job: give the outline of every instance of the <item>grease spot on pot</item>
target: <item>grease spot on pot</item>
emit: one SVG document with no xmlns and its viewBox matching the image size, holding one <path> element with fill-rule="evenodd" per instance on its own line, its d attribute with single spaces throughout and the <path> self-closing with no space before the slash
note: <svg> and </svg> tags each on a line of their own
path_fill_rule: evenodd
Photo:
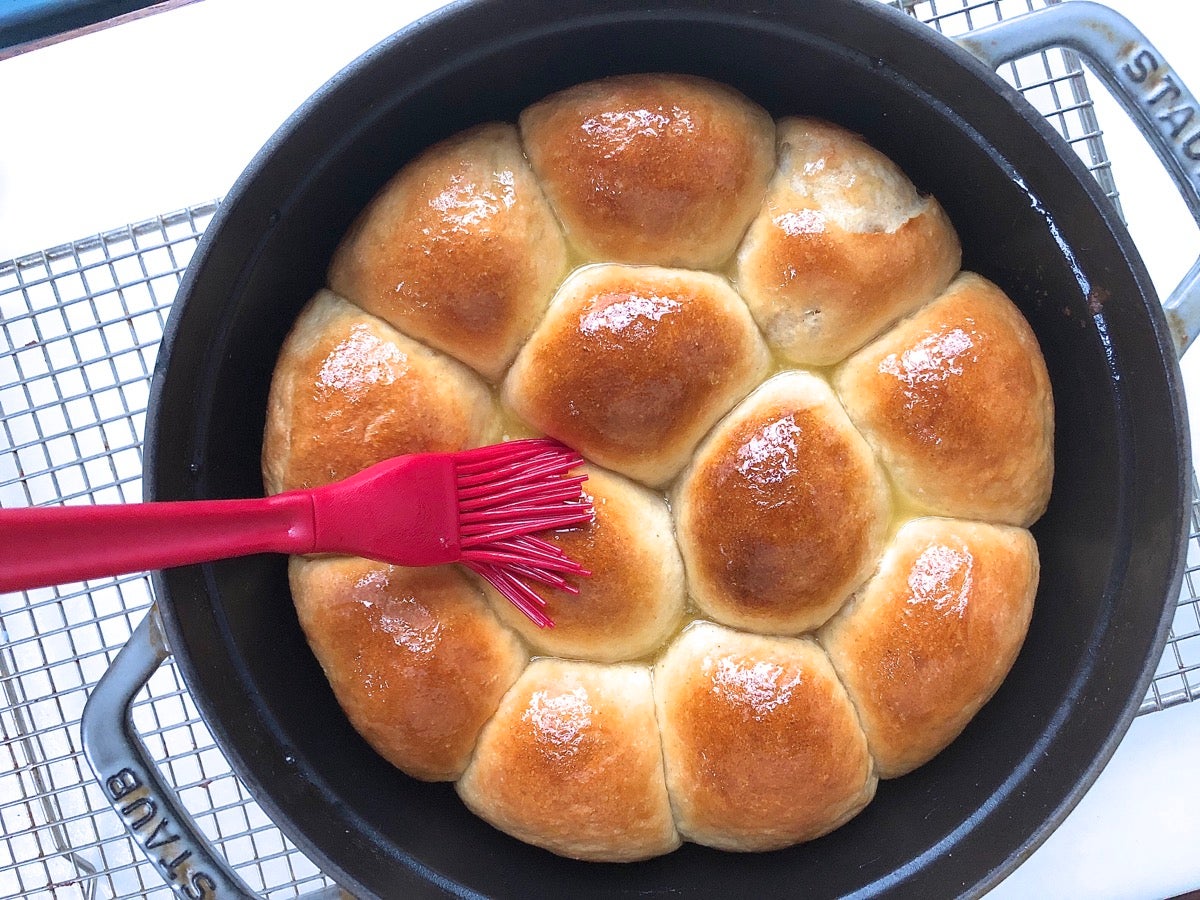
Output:
<svg viewBox="0 0 1200 900">
<path fill-rule="evenodd" d="M 1089 311 L 1093 316 L 1102 314 L 1104 310 L 1105 305 L 1111 296 L 1109 291 L 1101 287 L 1094 287 L 1087 295 L 1087 302 Z"/>
</svg>

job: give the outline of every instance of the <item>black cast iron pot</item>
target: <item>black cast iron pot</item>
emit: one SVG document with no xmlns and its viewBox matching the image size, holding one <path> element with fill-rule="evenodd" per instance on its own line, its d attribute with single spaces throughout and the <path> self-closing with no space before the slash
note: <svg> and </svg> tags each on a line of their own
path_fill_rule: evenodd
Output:
<svg viewBox="0 0 1200 900">
<path fill-rule="evenodd" d="M 389 39 L 355 62 L 294 115 L 247 170 L 208 229 L 175 303 L 155 376 L 147 451 L 147 491 L 157 500 L 261 495 L 259 456 L 269 378 L 281 343 L 302 304 L 320 287 L 333 249 L 352 219 L 384 181 L 421 149 L 476 122 L 515 118 L 522 107 L 562 87 L 607 74 L 637 71 L 695 72 L 733 85 L 773 113 L 824 116 L 863 134 L 944 205 L 962 238 L 965 265 L 1006 287 L 1035 328 L 1052 376 L 1057 412 L 1056 480 L 1050 509 L 1034 529 L 1042 557 L 1042 582 L 1025 648 L 999 693 L 948 750 L 909 776 L 880 784 L 877 799 L 851 823 L 820 840 L 779 852 L 736 856 L 689 844 L 667 857 L 627 866 L 563 860 L 499 833 L 465 810 L 449 785 L 414 782 L 383 761 L 350 729 L 305 642 L 291 606 L 283 557 L 257 557 L 165 572 L 155 579 L 161 624 L 148 620 L 93 698 L 84 725 L 89 757 L 118 810 L 182 894 L 245 890 L 223 863 L 206 856 L 128 730 L 128 686 L 172 651 L 204 717 L 238 773 L 283 830 L 329 874 L 357 895 L 602 895 L 822 896 L 892 892 L 915 897 L 980 893 L 1017 865 L 1065 816 L 1111 755 L 1136 711 L 1161 652 L 1180 577 L 1190 463 L 1178 369 L 1166 319 L 1128 234 L 1076 155 L 1019 96 L 965 50 L 876 0 L 716 0 L 478 0 L 446 9 Z M 1136 57 L 1142 46 L 1096 30 L 1075 42 Z M 1089 4 L 1058 7 L 1037 26 L 1062 32 Z M 144 799 L 172 826 L 150 837 Z M 975 45 L 999 61 L 1006 41 L 993 36 Z"/>
</svg>

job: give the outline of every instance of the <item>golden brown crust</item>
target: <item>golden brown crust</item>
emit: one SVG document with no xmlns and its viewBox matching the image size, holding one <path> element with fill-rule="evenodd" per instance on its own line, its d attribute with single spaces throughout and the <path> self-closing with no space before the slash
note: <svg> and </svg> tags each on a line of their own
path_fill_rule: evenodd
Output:
<svg viewBox="0 0 1200 900">
<path fill-rule="evenodd" d="M 761 201 L 775 161 L 773 121 L 764 110 L 726 86 L 691 76 L 657 74 L 618 76 L 571 87 L 527 108 L 520 117 L 521 134 L 529 159 L 573 243 L 587 259 L 691 267 L 716 267 L 730 256 Z"/>
<path fill-rule="evenodd" d="M 483 726 L 525 666 L 528 657 L 514 634 L 497 621 L 474 587 L 454 568 L 405 569 L 348 557 L 292 558 L 288 573 L 299 618 L 309 642 L 351 724 L 380 755 L 410 775 L 425 780 L 452 780 L 464 770 Z"/>
<path fill-rule="evenodd" d="M 796 633 L 820 626 L 869 575 L 883 547 L 890 516 L 889 488 L 867 444 L 854 428 L 828 385 L 812 374 L 791 372 L 773 377 L 734 409 L 707 438 L 678 484 L 674 505 L 679 543 L 687 566 L 690 593 L 703 611 L 727 625 L 771 633 Z"/>
<path fill-rule="evenodd" d="M 1053 474 L 1053 402 L 1048 374 L 1036 339 L 1028 323 L 999 287 L 977 275 L 963 272 L 938 299 L 848 360 L 835 379 L 835 386 L 851 418 L 869 440 L 907 498 L 921 512 L 1027 526 L 1038 519 L 1048 504 Z"/>
<path fill-rule="evenodd" d="M 282 348 L 270 389 L 262 457 L 265 484 L 268 492 L 312 487 L 343 479 L 377 462 L 404 453 L 452 451 L 482 445 L 496 438 L 498 417 L 487 386 L 464 366 L 402 335 L 382 321 L 355 308 L 328 291 L 320 291 L 304 308 Z"/>
<path fill-rule="evenodd" d="M 344 557 L 294 558 L 288 571 L 300 622 L 351 724 L 383 757 L 418 779 L 451 780 L 469 809 L 515 838 L 579 860 L 634 861 L 669 853 L 685 839 L 732 851 L 765 851 L 816 838 L 854 817 L 873 798 L 878 781 L 921 765 L 961 732 L 1009 671 L 1027 629 L 1038 578 L 1037 550 L 1025 526 L 1045 510 L 1052 476 L 1053 407 L 1045 365 L 1030 327 L 996 285 L 959 270 L 962 250 L 945 212 L 885 156 L 842 127 L 810 118 L 779 121 L 729 87 L 686 75 L 627 75 L 574 86 L 525 109 L 517 126 L 493 123 L 466 130 L 421 153 L 385 185 L 342 239 L 328 272 L 330 287 L 311 299 L 284 345 L 272 381 L 262 459 L 267 492 L 327 484 L 398 453 L 455 450 L 519 436 L 554 435 L 586 456 L 595 522 L 544 536 L 591 571 L 577 595 L 536 585 L 557 627 L 539 630 L 479 577 L 458 568 L 406 569 Z"/>
<path fill-rule="evenodd" d="M 476 127 L 430 148 L 403 168 L 374 198 L 339 245 L 329 272 L 330 288 L 405 332 L 457 358 L 493 380 L 498 379 L 536 323 L 566 268 L 566 246 L 557 222 L 523 156 L 515 126 L 495 123 Z"/>
<path fill-rule="evenodd" d="M 789 118 L 778 123 L 779 165 L 763 205 L 738 253 L 737 285 L 771 345 L 791 361 L 814 365 L 835 364 L 881 332 L 886 326 L 936 296 L 959 269 L 961 253 L 957 235 L 936 199 L 921 196 L 894 163 L 855 135 L 829 123 L 813 119 Z"/>
<path fill-rule="evenodd" d="M 522 635 L 538 653 L 602 661 L 634 660 L 653 651 L 679 627 L 684 613 L 685 595 L 683 565 L 673 536 L 670 515 L 662 497 L 619 476 L 587 466 L 588 481 L 582 487 L 596 509 L 593 523 L 543 536 L 592 573 L 588 578 L 571 579 L 579 589 L 578 595 L 548 587 L 536 586 L 537 593 L 546 600 L 545 612 L 554 620 L 554 628 L 538 628 L 490 587 L 486 590 L 499 617 Z"/>
<path fill-rule="evenodd" d="M 482 733 L 475 758 L 456 786 L 465 803 L 478 815 L 512 835 L 558 854 L 586 860 L 631 861 L 664 854 L 680 846 L 667 796 L 649 669 L 627 665 L 604 665 L 541 658 L 531 664 Z"/>
<path fill-rule="evenodd" d="M 558 291 L 545 318 L 513 364 L 504 385 L 504 399 L 519 416 L 602 465 L 652 485 L 661 485 L 677 473 L 707 429 L 767 373 L 768 353 L 744 305 L 723 278 L 705 273 L 647 267 L 596 265 L 574 272 Z"/>
<path fill-rule="evenodd" d="M 773 849 L 821 836 L 851 818 L 873 798 L 876 782 L 865 739 L 852 706 L 823 651 L 810 639 L 774 638 L 735 632 L 710 623 L 697 623 L 689 627 L 655 668 L 655 691 L 670 797 L 680 832 L 686 839 L 727 850 L 752 851 Z"/>
<path fill-rule="evenodd" d="M 886 552 L 878 573 L 855 600 L 823 629 L 820 637 L 860 714 L 881 778 L 901 776 L 929 760 L 951 742 L 997 690 L 1016 658 L 1028 628 L 1039 572 L 1037 548 L 1030 533 L 1021 529 L 955 520 L 928 518 L 908 522 Z"/>
</svg>

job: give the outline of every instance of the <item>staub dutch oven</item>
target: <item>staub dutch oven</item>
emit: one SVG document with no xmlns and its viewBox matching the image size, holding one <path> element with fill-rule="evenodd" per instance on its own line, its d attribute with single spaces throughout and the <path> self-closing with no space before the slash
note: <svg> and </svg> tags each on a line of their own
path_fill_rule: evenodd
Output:
<svg viewBox="0 0 1200 900">
<path fill-rule="evenodd" d="M 1003 688 L 948 750 L 909 776 L 880 784 L 877 799 L 849 824 L 820 840 L 779 852 L 738 856 L 689 845 L 666 857 L 630 865 L 585 864 L 556 857 L 497 832 L 465 810 L 450 786 L 410 780 L 374 754 L 346 723 L 295 621 L 281 557 L 259 557 L 164 572 L 156 577 L 157 605 L 94 694 L 84 721 L 86 751 L 111 801 L 159 868 L 185 897 L 247 894 L 228 866 L 209 852 L 132 733 L 127 705 L 152 670 L 172 652 L 203 715 L 235 769 L 285 833 L 346 889 L 360 896 L 698 895 L 709 896 L 974 895 L 999 882 L 1061 821 L 1103 767 L 1130 723 L 1162 649 L 1180 578 L 1191 465 L 1176 353 L 1187 343 L 1185 318 L 1198 271 L 1173 298 L 1171 326 L 1125 229 L 1077 156 L 993 70 L 1000 62 L 1057 42 L 1087 54 L 1140 120 L 1195 210 L 1200 147 L 1195 102 L 1140 33 L 1104 8 L 1073 0 L 972 35 L 969 51 L 876 0 L 472 0 L 441 11 L 392 37 L 356 61 L 298 111 L 251 164 L 210 225 L 175 302 L 155 376 L 146 459 L 148 493 L 157 500 L 261 495 L 259 455 L 268 385 L 278 348 L 301 306 L 321 284 L 332 250 L 353 218 L 384 181 L 421 149 L 476 122 L 514 118 L 525 105 L 565 86 L 608 74 L 645 70 L 695 73 L 731 84 L 773 113 L 824 116 L 865 135 L 943 204 L 962 237 L 965 265 L 1005 287 L 1032 323 L 1050 368 L 1057 409 L 1057 470 L 1050 510 L 1034 529 L 1042 557 L 1042 581 L 1027 642 Z"/>
</svg>

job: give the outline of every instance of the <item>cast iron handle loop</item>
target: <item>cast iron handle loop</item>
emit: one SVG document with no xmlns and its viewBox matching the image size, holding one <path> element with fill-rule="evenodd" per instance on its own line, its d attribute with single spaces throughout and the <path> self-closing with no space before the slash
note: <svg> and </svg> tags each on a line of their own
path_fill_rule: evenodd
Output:
<svg viewBox="0 0 1200 900">
<path fill-rule="evenodd" d="M 92 692 L 85 706 L 81 726 L 83 749 L 106 796 L 133 838 L 178 896 L 192 900 L 204 898 L 252 898 L 256 896 L 213 849 L 162 776 L 134 728 L 130 709 L 136 696 L 170 654 L 158 620 L 157 607 L 152 607 Z"/>
<path fill-rule="evenodd" d="M 1141 130 L 1174 181 L 1195 221 L 1200 225 L 1200 105 L 1162 55 L 1133 24 L 1110 8 L 1088 0 L 1070 0 L 957 37 L 957 42 L 991 68 L 1055 47 L 1066 47 L 1081 54 Z M 1178 355 L 1182 356 L 1200 332 L 1200 260 L 1196 262 L 1163 305 Z"/>
<path fill-rule="evenodd" d="M 178 896 L 192 900 L 215 898 L 255 898 L 252 892 L 224 859 L 212 852 L 211 845 L 176 798 L 174 789 L 166 784 L 133 726 L 132 701 L 170 654 L 158 620 L 158 608 L 152 607 L 94 689 L 84 709 L 82 726 L 83 750 L 110 804 L 144 853 Z"/>
<path fill-rule="evenodd" d="M 163 778 L 132 723 L 131 704 L 161 664 L 171 655 L 160 622 L 157 606 L 153 605 L 90 695 L 82 715 L 81 732 L 84 752 L 105 794 L 132 837 L 179 897 L 191 900 L 238 898 L 254 900 L 258 898 L 216 851 L 178 799 L 175 790 Z M 337 900 L 351 897 L 335 886 L 304 894 L 301 900 Z"/>
</svg>

